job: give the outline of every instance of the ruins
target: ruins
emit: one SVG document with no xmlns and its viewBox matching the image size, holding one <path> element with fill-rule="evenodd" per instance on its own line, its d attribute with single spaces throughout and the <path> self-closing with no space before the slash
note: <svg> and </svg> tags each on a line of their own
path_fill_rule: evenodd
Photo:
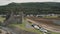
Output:
<svg viewBox="0 0 60 34">
<path fill-rule="evenodd" d="M 6 18 L 4 22 L 4 25 L 13 24 L 22 24 L 22 12 L 20 12 L 16 15 L 12 12 L 11 14 L 6 16 Z"/>
</svg>

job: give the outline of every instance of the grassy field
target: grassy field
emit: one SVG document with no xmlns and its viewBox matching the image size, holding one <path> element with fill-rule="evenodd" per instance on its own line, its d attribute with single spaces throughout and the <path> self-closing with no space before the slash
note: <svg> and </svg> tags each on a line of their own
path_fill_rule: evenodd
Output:
<svg viewBox="0 0 60 34">
<path fill-rule="evenodd" d="M 25 25 L 27 23 L 22 23 L 24 24 L 12 24 L 8 26 L 11 26 L 16 27 L 26 31 L 33 32 L 35 32 L 39 34 L 41 34 L 43 33 L 38 30 L 30 28 L 26 28 Z"/>
<path fill-rule="evenodd" d="M 60 33 L 53 32 L 50 34 L 60 34 Z"/>
<path fill-rule="evenodd" d="M 26 22 L 25 22 L 21 24 L 12 24 L 9 26 L 17 27 L 23 30 L 33 32 L 40 34 L 44 34 L 40 31 L 35 29 L 31 29 L 30 27 L 30 29 L 25 27 Z M 52 32 L 50 33 L 53 34 L 60 34 L 60 33 Z"/>
<path fill-rule="evenodd" d="M 21 29 L 26 31 L 33 32 L 40 34 L 41 34 L 43 33 L 39 31 L 34 29 L 24 28 L 26 27 L 22 24 L 12 24 L 11 26 L 20 28 Z"/>
<path fill-rule="evenodd" d="M 40 31 L 33 28 L 26 28 L 26 24 L 25 26 L 26 22 L 24 20 L 24 23 L 20 24 L 12 24 L 8 25 L 11 26 L 19 28 L 26 31 L 38 33 L 38 34 L 42 34 L 42 32 L 40 32 Z"/>
<path fill-rule="evenodd" d="M 0 22 L 2 22 L 6 19 L 0 16 Z"/>
<path fill-rule="evenodd" d="M 25 26 L 26 22 L 25 20 L 22 24 L 10 24 L 9 26 L 13 27 L 17 27 L 23 30 L 33 32 L 40 34 L 44 34 L 42 32 L 33 28 L 27 28 L 25 27 L 26 25 Z M 0 20 L 2 23 L 4 19 L 5 21 L 5 18 L 1 17 L 0 16 Z M 52 32 L 50 33 L 53 34 L 60 34 L 60 33 Z M 30 25 L 31 25 L 31 24 L 30 23 Z"/>
<path fill-rule="evenodd" d="M 58 18 L 58 16 L 45 16 L 42 18 Z"/>
</svg>

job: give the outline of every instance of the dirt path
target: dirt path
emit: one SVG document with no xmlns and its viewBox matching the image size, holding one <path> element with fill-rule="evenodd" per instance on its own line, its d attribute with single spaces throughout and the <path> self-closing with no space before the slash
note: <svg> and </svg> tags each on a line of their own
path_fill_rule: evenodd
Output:
<svg viewBox="0 0 60 34">
<path fill-rule="evenodd" d="M 47 19 L 42 19 L 30 17 L 30 18 L 27 19 L 27 21 L 29 21 L 33 23 L 37 24 L 42 27 L 48 30 L 55 32 L 59 32 L 60 34 L 60 26 L 58 25 L 53 24 L 52 21 L 46 20 Z"/>
<path fill-rule="evenodd" d="M 8 31 L 12 33 L 10 34 L 36 34 L 38 33 L 26 31 L 21 29 L 17 27 L 11 27 L 13 28 L 9 27 L 11 28 L 7 27 L 0 27 L 0 29 L 5 30 L 4 33 L 1 34 L 3 34 Z"/>
</svg>

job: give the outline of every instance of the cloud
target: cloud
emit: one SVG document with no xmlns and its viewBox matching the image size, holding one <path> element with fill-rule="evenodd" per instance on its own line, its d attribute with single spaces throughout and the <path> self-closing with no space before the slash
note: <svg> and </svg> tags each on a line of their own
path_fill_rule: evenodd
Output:
<svg viewBox="0 0 60 34">
<path fill-rule="evenodd" d="M 60 0 L 52 0 L 55 2 L 60 2 Z"/>
<path fill-rule="evenodd" d="M 0 0 L 0 5 L 5 5 L 12 2 L 13 1 L 4 0 Z"/>
<path fill-rule="evenodd" d="M 44 2 L 53 1 L 51 0 L 13 0 L 13 2 L 23 3 L 26 2 Z"/>
</svg>

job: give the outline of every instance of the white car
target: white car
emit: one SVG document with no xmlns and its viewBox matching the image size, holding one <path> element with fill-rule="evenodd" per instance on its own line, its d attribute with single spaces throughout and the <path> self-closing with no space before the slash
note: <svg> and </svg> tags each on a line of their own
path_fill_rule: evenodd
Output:
<svg viewBox="0 0 60 34">
<path fill-rule="evenodd" d="M 39 25 L 33 24 L 32 26 L 36 29 L 41 30 L 39 31 L 47 33 L 49 31 L 43 28 L 38 26 Z"/>
<path fill-rule="evenodd" d="M 37 25 L 35 24 L 31 25 L 36 29 L 40 30 L 39 29 L 41 28 Z"/>
<path fill-rule="evenodd" d="M 39 30 L 46 33 L 49 32 L 47 30 L 41 27 Z"/>
</svg>

